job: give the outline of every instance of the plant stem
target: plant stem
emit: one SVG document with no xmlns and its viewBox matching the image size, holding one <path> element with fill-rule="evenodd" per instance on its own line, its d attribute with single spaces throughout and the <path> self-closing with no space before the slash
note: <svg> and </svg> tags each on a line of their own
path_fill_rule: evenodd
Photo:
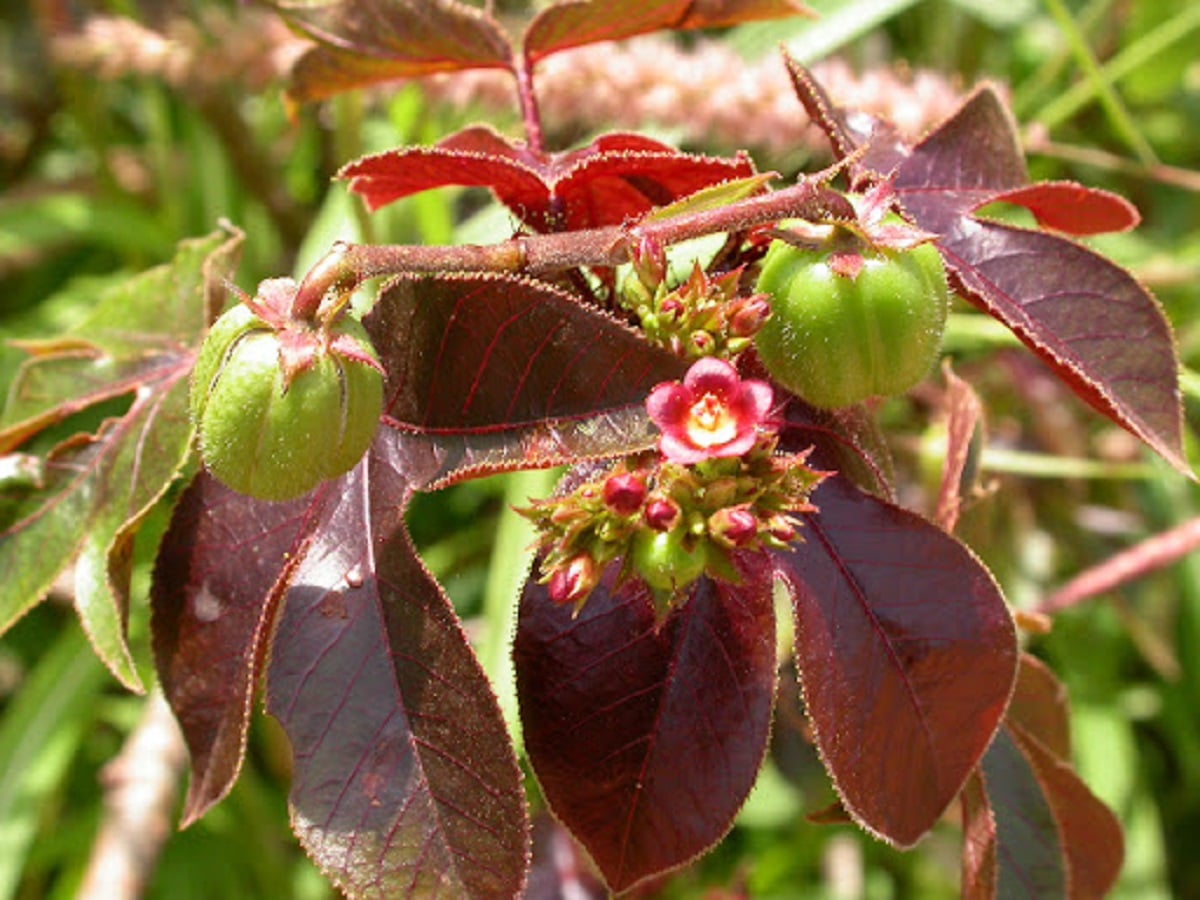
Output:
<svg viewBox="0 0 1200 900">
<path fill-rule="evenodd" d="M 629 261 L 633 250 L 645 239 L 664 246 L 714 233 L 743 231 L 751 227 L 790 218 L 820 219 L 828 217 L 831 198 L 838 198 L 825 187 L 832 174 L 830 170 L 803 179 L 796 185 L 720 207 L 691 211 L 667 218 L 645 220 L 633 226 L 611 226 L 569 232 L 519 236 L 492 245 L 432 246 L 406 245 L 360 245 L 339 243 L 304 276 L 292 308 L 295 316 L 314 315 L 328 291 L 350 291 L 369 278 L 406 273 L 483 272 L 546 274 L 581 267 L 616 266 Z"/>
<path fill-rule="evenodd" d="M 513 62 L 513 72 L 516 78 L 516 85 L 523 123 L 526 134 L 526 142 L 530 150 L 541 153 L 544 149 L 544 140 L 540 114 L 532 76 L 532 64 L 524 54 L 519 54 Z"/>
</svg>

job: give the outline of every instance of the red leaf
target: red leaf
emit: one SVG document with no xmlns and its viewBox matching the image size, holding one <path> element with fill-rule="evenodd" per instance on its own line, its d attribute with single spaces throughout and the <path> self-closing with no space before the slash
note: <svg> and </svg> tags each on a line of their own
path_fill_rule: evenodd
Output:
<svg viewBox="0 0 1200 900">
<path fill-rule="evenodd" d="M 750 21 L 781 18 L 812 13 L 798 0 L 567 0 L 543 9 L 528 26 L 524 41 L 525 54 L 534 62 L 559 51 L 595 42 L 617 40 L 664 29 L 682 30 L 724 27 Z"/>
<path fill-rule="evenodd" d="M 955 374 L 947 363 L 942 369 L 948 388 L 943 403 L 947 441 L 946 456 L 934 520 L 945 531 L 952 534 L 959 518 L 963 491 L 970 488 L 973 465 L 972 450 L 977 447 L 974 438 L 983 416 L 982 402 L 969 384 Z"/>
<path fill-rule="evenodd" d="M 743 581 L 738 586 L 701 578 L 686 601 L 659 626 L 651 596 L 640 580 L 613 585 L 619 563 L 610 564 L 600 587 L 592 593 L 580 613 L 550 601 L 544 586 L 530 582 L 523 593 L 514 651 L 525 740 L 538 780 L 554 813 L 576 835 L 616 892 L 685 863 L 721 839 L 753 784 L 766 747 L 775 682 L 774 626 L 769 565 L 758 556 L 738 559 Z"/>
<path fill-rule="evenodd" d="M 1073 235 L 1082 236 L 1128 231 L 1140 223 L 1140 215 L 1131 203 L 1118 195 L 1070 182 L 1042 182 L 1000 193 L 990 198 L 990 203 L 1006 203 L 1021 206 L 1032 212 L 1042 227 Z"/>
<path fill-rule="evenodd" d="M 1011 692 L 1016 668 L 1015 630 L 1004 601 L 990 575 L 963 545 L 918 516 L 858 491 L 841 478 L 830 478 L 815 491 L 813 500 L 820 512 L 806 517 L 805 542 L 775 556 L 777 568 L 791 591 L 796 613 L 796 653 L 807 707 L 819 749 L 846 809 L 870 832 L 904 848 L 920 840 L 959 792 L 993 736 Z"/>
<path fill-rule="evenodd" d="M 995 900 L 997 883 L 997 846 L 996 823 L 991 811 L 981 776 L 977 771 L 968 778 L 961 795 L 964 836 L 962 854 L 961 895 L 964 900 Z"/>
<path fill-rule="evenodd" d="M 429 148 L 406 148 L 369 156 L 345 166 L 339 173 L 373 210 L 404 197 L 430 189 L 449 185 L 489 187 L 500 201 L 532 229 L 542 232 L 582 229 L 619 224 L 709 186 L 753 174 L 754 169 L 747 156 L 725 159 L 683 153 L 665 144 L 636 135 L 616 134 L 601 136 L 586 147 L 558 154 L 536 153 L 481 126 L 466 129 Z"/>
<path fill-rule="evenodd" d="M 836 108 L 802 68 L 790 63 L 795 87 L 814 120 L 826 130 L 839 157 L 861 156 L 852 160 L 853 181 L 860 184 L 886 176 L 892 178 L 901 205 L 919 227 L 940 236 L 937 242 L 959 292 L 1007 326 L 1090 406 L 1139 437 L 1180 471 L 1191 474 L 1182 447 L 1182 413 L 1178 380 L 1178 361 L 1171 329 L 1156 300 L 1125 270 L 1063 237 L 977 219 L 972 213 L 994 200 L 1023 203 L 1049 226 L 1077 233 L 1128 225 L 1134 212 L 1110 195 L 1062 185 L 1029 185 L 1014 123 L 994 89 L 986 86 L 974 92 L 957 112 L 912 148 L 904 145 L 889 127 L 859 113 L 851 116 Z"/>
<path fill-rule="evenodd" d="M 446 596 L 417 558 L 402 524 L 407 486 L 385 444 L 379 442 L 364 462 L 330 490 L 337 499 L 318 513 L 314 540 L 297 563 L 274 637 L 267 677 L 268 710 L 283 724 L 296 758 L 290 801 L 294 828 L 311 857 L 350 895 L 508 897 L 519 894 L 526 873 L 528 832 L 520 775 L 497 703 Z"/>
<path fill-rule="evenodd" d="M 1006 721 L 1021 728 L 1023 732 L 1035 738 L 1060 761 L 1069 762 L 1071 758 L 1071 745 L 1069 727 L 1069 705 L 1065 688 L 1050 669 L 1035 657 L 1023 652 L 1013 695 L 1006 713 Z"/>
<path fill-rule="evenodd" d="M 240 772 L 254 692 L 289 566 L 304 540 L 306 499 L 282 504 L 265 503 L 237 494 L 202 472 L 184 492 L 159 550 L 152 590 L 152 629 L 157 670 L 164 694 L 181 726 L 191 759 L 191 779 L 183 813 L 184 825 L 195 820 L 226 795 Z"/>
<path fill-rule="evenodd" d="M 652 445 L 657 435 L 644 410 L 644 399 L 655 384 L 680 377 L 684 362 L 650 345 L 624 324 L 585 306 L 551 285 L 512 276 L 447 275 L 396 279 L 386 287 L 366 323 L 388 372 L 386 422 L 394 427 L 408 455 L 405 471 L 410 483 L 422 489 L 463 473 L 574 462 L 581 458 L 619 455 Z"/>
<path fill-rule="evenodd" d="M 293 69 L 290 96 L 298 102 L 320 100 L 346 90 L 384 81 L 473 68 L 509 68 L 512 54 L 508 39 L 500 25 L 489 14 L 453 0 L 327 0 L 323 2 L 288 2 L 284 0 L 267 0 L 291 25 L 320 43 L 300 57 Z"/>
</svg>

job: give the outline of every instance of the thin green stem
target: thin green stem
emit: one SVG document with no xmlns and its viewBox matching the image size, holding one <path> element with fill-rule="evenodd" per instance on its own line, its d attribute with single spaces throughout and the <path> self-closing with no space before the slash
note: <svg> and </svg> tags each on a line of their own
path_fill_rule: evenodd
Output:
<svg viewBox="0 0 1200 900">
<path fill-rule="evenodd" d="M 1114 84 L 1143 66 L 1150 64 L 1171 46 L 1186 38 L 1200 27 L 1200 4 L 1193 4 L 1161 24 L 1113 57 L 1098 70 L 1105 83 Z M 1068 119 L 1096 96 L 1095 86 L 1090 80 L 1076 84 L 1043 107 L 1036 119 L 1048 128 L 1053 128 Z"/>
<path fill-rule="evenodd" d="M 1099 65 L 1079 28 L 1062 0 L 1045 0 L 1048 10 L 1062 31 L 1078 64 L 1085 74 L 1090 85 L 1119 135 L 1145 165 L 1157 164 L 1157 156 L 1135 123 L 1114 89 L 1113 85 Z"/>
</svg>

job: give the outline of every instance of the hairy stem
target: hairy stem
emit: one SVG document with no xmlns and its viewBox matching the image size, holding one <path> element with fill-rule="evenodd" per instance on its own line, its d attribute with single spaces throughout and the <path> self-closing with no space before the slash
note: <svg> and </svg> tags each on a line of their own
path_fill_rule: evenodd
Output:
<svg viewBox="0 0 1200 900">
<path fill-rule="evenodd" d="M 759 225 L 790 218 L 818 220 L 830 217 L 830 200 L 837 197 L 825 187 L 832 174 L 828 170 L 804 179 L 790 187 L 716 208 L 702 209 L 660 219 L 647 219 L 633 226 L 614 226 L 552 234 L 522 235 L 491 245 L 437 246 L 403 245 L 359 245 L 339 243 L 306 274 L 293 304 L 293 314 L 312 317 L 330 291 L 346 292 L 369 278 L 406 273 L 483 272 L 546 274 L 582 267 L 616 266 L 629 261 L 633 250 L 645 239 L 664 246 L 714 233 L 740 231 Z"/>
</svg>

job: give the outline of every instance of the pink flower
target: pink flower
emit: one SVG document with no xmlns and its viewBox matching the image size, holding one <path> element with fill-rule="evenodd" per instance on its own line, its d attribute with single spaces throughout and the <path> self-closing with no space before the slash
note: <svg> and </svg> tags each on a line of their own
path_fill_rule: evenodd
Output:
<svg viewBox="0 0 1200 900">
<path fill-rule="evenodd" d="M 646 402 L 647 413 L 662 432 L 658 449 L 671 462 L 691 464 L 709 459 L 740 456 L 753 446 L 757 438 L 757 428 L 763 421 L 773 401 L 771 388 L 764 382 L 756 380 L 741 380 L 732 364 L 714 357 L 704 357 L 693 363 L 681 382 L 665 382 L 654 388 Z"/>
</svg>

